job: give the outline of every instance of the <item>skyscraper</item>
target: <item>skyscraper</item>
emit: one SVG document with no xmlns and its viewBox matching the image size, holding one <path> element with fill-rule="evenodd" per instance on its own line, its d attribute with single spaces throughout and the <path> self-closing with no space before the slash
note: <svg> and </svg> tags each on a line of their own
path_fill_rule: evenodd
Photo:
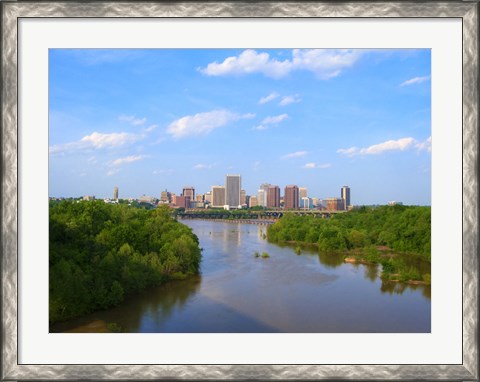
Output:
<svg viewBox="0 0 480 382">
<path fill-rule="evenodd" d="M 284 204 L 285 209 L 298 209 L 299 205 L 299 190 L 297 186 L 295 185 L 288 185 L 285 187 Z"/>
<path fill-rule="evenodd" d="M 250 207 L 254 207 L 258 205 L 258 201 L 257 196 L 254 195 L 250 196 L 250 197 L 248 206 Z"/>
<path fill-rule="evenodd" d="M 306 197 L 308 196 L 307 193 L 307 188 L 305 187 L 299 187 L 299 197 L 300 201 L 301 199 Z"/>
<path fill-rule="evenodd" d="M 263 183 L 262 185 L 261 183 L 259 190 L 263 190 L 264 191 L 262 194 L 262 196 L 264 197 L 260 198 L 260 191 L 258 194 L 258 205 L 266 207 L 267 203 L 268 187 L 271 185 L 268 183 Z"/>
<path fill-rule="evenodd" d="M 211 196 L 212 202 L 212 207 L 221 207 L 223 208 L 225 204 L 225 187 L 223 186 L 212 186 Z"/>
<path fill-rule="evenodd" d="M 225 184 L 225 205 L 227 205 L 231 208 L 239 208 L 241 205 L 240 195 L 241 193 L 241 175 L 228 175 L 227 173 Z"/>
<path fill-rule="evenodd" d="M 160 199 L 161 203 L 162 203 L 166 204 L 171 202 L 171 193 L 166 190 L 162 191 L 161 194 Z"/>
<path fill-rule="evenodd" d="M 243 207 L 243 205 L 247 205 L 247 198 L 246 191 L 242 189 L 240 193 L 240 203 Z"/>
<path fill-rule="evenodd" d="M 274 186 L 272 185 L 268 187 L 267 194 L 267 200 L 266 207 L 271 208 L 281 207 L 280 206 L 280 190 L 278 186 Z"/>
<path fill-rule="evenodd" d="M 182 195 L 190 197 L 191 202 L 192 201 L 195 200 L 195 190 L 193 186 L 186 186 L 188 187 L 184 187 L 183 190 Z"/>
<path fill-rule="evenodd" d="M 344 210 L 347 210 L 350 205 L 350 190 L 349 186 L 343 186 L 341 189 L 341 197 L 343 200 L 343 204 Z"/>
<path fill-rule="evenodd" d="M 118 200 L 118 187 L 116 186 L 114 187 L 113 198 L 114 200 Z"/>
<path fill-rule="evenodd" d="M 259 189 L 257 195 L 257 205 L 260 206 L 265 207 L 266 205 L 266 191 L 262 189 Z"/>
</svg>

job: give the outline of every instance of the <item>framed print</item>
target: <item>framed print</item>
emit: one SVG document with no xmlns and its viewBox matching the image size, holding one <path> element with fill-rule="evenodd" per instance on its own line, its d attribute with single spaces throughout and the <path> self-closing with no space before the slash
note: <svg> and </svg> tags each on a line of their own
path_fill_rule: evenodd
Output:
<svg viewBox="0 0 480 382">
<path fill-rule="evenodd" d="M 103 2 L 75 3 L 2 1 L 2 327 L 2 380 L 75 379 L 421 379 L 478 380 L 478 8 L 478 2 L 366 3 L 307 2 Z"/>
</svg>

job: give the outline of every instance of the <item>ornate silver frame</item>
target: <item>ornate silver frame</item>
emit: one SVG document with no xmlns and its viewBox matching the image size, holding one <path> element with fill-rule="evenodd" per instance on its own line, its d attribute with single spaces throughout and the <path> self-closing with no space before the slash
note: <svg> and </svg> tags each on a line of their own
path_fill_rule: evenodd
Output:
<svg viewBox="0 0 480 382">
<path fill-rule="evenodd" d="M 27 2 L 5 1 L 1 3 L 2 19 L 2 198 L 2 366 L 1 380 L 58 379 L 303 379 L 419 379 L 478 380 L 478 165 L 478 15 L 479 5 L 477 1 L 411 2 L 366 2 L 362 3 L 308 2 L 191 2 L 132 2 L 66 3 L 33 1 Z M 18 341 L 17 332 L 17 180 L 17 19 L 24 17 L 146 17 L 401 17 L 437 17 L 462 18 L 463 24 L 463 363 L 456 365 L 22 365 L 17 362 Z"/>
</svg>

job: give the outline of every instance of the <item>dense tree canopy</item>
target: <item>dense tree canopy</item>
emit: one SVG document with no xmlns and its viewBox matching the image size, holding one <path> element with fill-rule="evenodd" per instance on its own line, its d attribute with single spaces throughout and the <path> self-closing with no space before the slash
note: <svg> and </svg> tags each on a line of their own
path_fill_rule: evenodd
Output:
<svg viewBox="0 0 480 382">
<path fill-rule="evenodd" d="M 49 237 L 50 294 L 49 299 L 50 322 L 67 319 L 118 304 L 126 294 L 140 290 L 150 285 L 159 284 L 171 278 L 178 278 L 198 273 L 201 257 L 198 239 L 190 228 L 172 219 L 168 207 L 149 210 L 121 205 L 106 204 L 102 201 L 78 202 L 63 201 L 59 203 L 52 201 L 49 211 L 50 218 Z"/>
<path fill-rule="evenodd" d="M 273 225 L 268 228 L 268 239 L 273 242 L 287 242 L 292 241 L 318 244 L 320 249 L 326 251 L 332 251 L 366 247 L 372 245 L 387 246 L 399 252 L 420 254 L 430 259 L 431 232 L 430 207 L 408 206 L 395 205 L 397 206 L 383 206 L 374 208 L 364 207 L 345 213 L 335 215 L 328 219 L 324 219 L 305 216 L 297 216 L 287 213 Z"/>
<path fill-rule="evenodd" d="M 430 285 L 431 233 L 431 208 L 427 207 L 395 205 L 397 206 L 364 207 L 346 213 L 335 215 L 327 219 L 316 218 L 311 216 L 296 216 L 292 214 L 286 214 L 274 224 L 268 227 L 268 240 L 279 243 L 290 242 L 315 244 L 321 252 L 335 252 L 344 251 L 351 261 L 369 264 L 382 264 L 382 278 L 388 280 L 415 282 L 420 281 Z"/>
</svg>

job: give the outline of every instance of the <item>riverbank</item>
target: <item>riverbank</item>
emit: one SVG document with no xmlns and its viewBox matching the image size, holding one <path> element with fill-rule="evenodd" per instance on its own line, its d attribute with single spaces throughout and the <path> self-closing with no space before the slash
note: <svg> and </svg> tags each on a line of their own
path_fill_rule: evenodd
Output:
<svg viewBox="0 0 480 382">
<path fill-rule="evenodd" d="M 394 251 L 388 246 L 371 246 L 364 248 L 358 248 L 350 250 L 338 251 L 330 252 L 336 254 L 341 253 L 343 256 L 343 263 L 358 264 L 369 266 L 382 266 L 381 276 L 382 280 L 396 283 L 403 283 L 411 285 L 423 285 L 427 286 L 431 285 L 430 262 L 423 258 L 421 255 L 409 253 L 399 253 Z M 314 249 L 320 252 L 320 245 L 317 243 L 310 243 L 291 241 L 278 242 L 277 244 L 286 245 L 295 249 L 295 253 L 300 254 L 302 249 Z M 325 256 L 329 256 L 329 252 L 324 252 Z"/>
<path fill-rule="evenodd" d="M 181 280 L 168 282 L 161 286 L 148 288 L 125 298 L 121 304 L 57 326 L 52 331 L 84 333 L 88 332 L 157 333 L 398 333 L 429 333 L 431 329 L 431 290 L 429 286 L 387 282 L 380 279 L 380 267 L 354 265 L 343 263 L 344 254 L 325 255 L 312 247 L 305 247 L 299 256 L 295 254 L 295 247 L 271 244 L 264 238 L 265 226 L 191 219 L 182 222 L 192 228 L 199 241 L 199 246 L 203 248 L 200 275 Z M 261 258 L 263 252 L 268 253 L 269 258 Z M 259 257 L 253 256 L 257 250 Z"/>
</svg>

